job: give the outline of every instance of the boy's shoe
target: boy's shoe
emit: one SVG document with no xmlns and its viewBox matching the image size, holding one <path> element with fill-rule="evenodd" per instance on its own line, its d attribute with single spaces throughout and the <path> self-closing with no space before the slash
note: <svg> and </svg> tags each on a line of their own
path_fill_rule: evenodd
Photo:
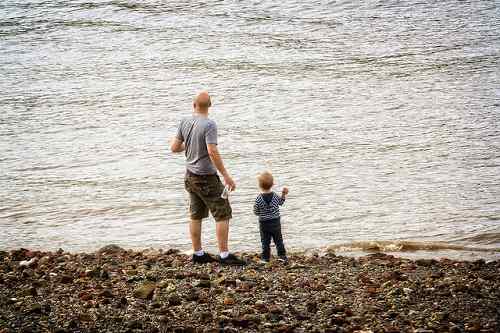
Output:
<svg viewBox="0 0 500 333">
<path fill-rule="evenodd" d="M 194 254 L 192 256 L 192 262 L 196 264 L 201 264 L 213 262 L 217 261 L 216 259 L 209 254 L 205 252 L 202 256 L 198 256 Z"/>
<path fill-rule="evenodd" d="M 278 257 L 278 261 L 279 261 L 285 264 L 288 264 L 288 259 L 286 255 L 282 255 Z"/>
<path fill-rule="evenodd" d="M 217 257 L 218 262 L 219 261 L 221 265 L 222 265 L 243 266 L 247 264 L 246 261 L 243 260 L 230 253 L 225 259 L 221 258 L 219 254 Z"/>
</svg>

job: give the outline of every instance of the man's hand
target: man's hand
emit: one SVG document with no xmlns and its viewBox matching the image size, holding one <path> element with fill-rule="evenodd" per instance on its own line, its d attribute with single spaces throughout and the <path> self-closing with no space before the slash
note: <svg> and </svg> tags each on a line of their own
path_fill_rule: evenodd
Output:
<svg viewBox="0 0 500 333">
<path fill-rule="evenodd" d="M 171 141 L 170 146 L 171 150 L 173 153 L 177 153 L 181 152 L 185 150 L 185 146 L 183 142 L 177 138 L 175 136 Z"/>
<path fill-rule="evenodd" d="M 236 189 L 236 185 L 234 181 L 230 175 L 226 173 L 224 176 L 223 174 L 224 180 L 225 185 L 229 186 L 230 191 L 234 191 Z"/>
<path fill-rule="evenodd" d="M 282 196 L 285 197 L 289 192 L 288 188 L 287 187 L 283 187 L 282 192 Z"/>
<path fill-rule="evenodd" d="M 216 144 L 207 144 L 207 150 L 210 158 L 213 163 L 222 176 L 223 176 L 225 185 L 229 186 L 229 190 L 233 191 L 237 188 L 235 183 L 225 168 L 222 159 L 220 155 Z"/>
</svg>

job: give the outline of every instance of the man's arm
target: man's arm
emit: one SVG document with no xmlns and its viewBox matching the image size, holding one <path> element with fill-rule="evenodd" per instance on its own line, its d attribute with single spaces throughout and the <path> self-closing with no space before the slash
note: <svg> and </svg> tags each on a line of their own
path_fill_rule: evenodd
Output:
<svg viewBox="0 0 500 333">
<path fill-rule="evenodd" d="M 224 180 L 225 184 L 229 186 L 231 191 L 235 190 L 236 186 L 233 180 L 225 168 L 222 159 L 220 155 L 216 144 L 207 144 L 207 148 L 209 156 L 212 162 L 224 178 Z"/>
<path fill-rule="evenodd" d="M 173 153 L 179 153 L 185 150 L 185 146 L 184 144 L 179 138 L 175 137 L 171 140 L 170 148 Z"/>
</svg>

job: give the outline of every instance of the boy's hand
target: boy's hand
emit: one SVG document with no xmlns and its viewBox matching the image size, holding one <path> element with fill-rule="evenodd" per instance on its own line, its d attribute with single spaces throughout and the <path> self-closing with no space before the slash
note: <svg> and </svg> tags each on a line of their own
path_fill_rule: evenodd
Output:
<svg viewBox="0 0 500 333">
<path fill-rule="evenodd" d="M 286 187 L 285 186 L 282 190 L 282 196 L 286 196 L 289 192 L 288 188 Z"/>
</svg>

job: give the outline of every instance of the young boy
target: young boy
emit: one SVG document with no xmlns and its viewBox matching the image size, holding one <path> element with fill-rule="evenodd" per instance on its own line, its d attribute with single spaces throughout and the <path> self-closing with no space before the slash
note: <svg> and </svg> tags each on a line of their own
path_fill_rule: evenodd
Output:
<svg viewBox="0 0 500 333">
<path fill-rule="evenodd" d="M 284 187 L 280 196 L 271 190 L 271 189 L 274 184 L 273 175 L 269 172 L 263 172 L 258 177 L 258 182 L 261 192 L 256 198 L 254 206 L 254 214 L 259 217 L 259 223 L 262 246 L 262 251 L 261 260 L 268 263 L 270 259 L 270 247 L 271 239 L 273 239 L 277 249 L 279 260 L 287 263 L 286 251 L 283 242 L 281 230 L 280 215 L 279 207 L 285 202 L 286 196 L 288 193 L 288 189 Z"/>
</svg>

